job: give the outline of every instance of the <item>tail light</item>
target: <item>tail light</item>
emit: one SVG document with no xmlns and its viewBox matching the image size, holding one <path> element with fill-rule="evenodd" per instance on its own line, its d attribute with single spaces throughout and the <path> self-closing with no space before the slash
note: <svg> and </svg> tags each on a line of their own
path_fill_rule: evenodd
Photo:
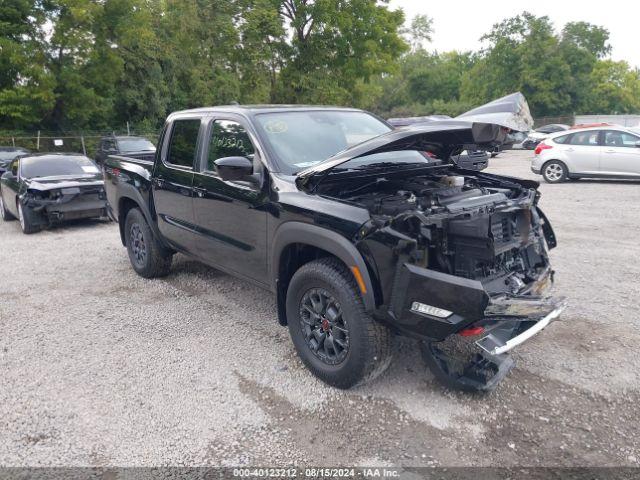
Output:
<svg viewBox="0 0 640 480">
<path fill-rule="evenodd" d="M 543 150 L 552 149 L 553 147 L 543 142 L 541 142 L 536 148 L 534 152 L 536 154 L 534 155 L 539 155 Z"/>
</svg>

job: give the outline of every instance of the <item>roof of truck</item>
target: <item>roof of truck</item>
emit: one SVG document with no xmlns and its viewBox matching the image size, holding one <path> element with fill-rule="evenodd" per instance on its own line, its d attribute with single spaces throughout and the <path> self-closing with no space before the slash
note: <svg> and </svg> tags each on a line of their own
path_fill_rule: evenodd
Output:
<svg viewBox="0 0 640 480">
<path fill-rule="evenodd" d="M 268 104 L 258 104 L 254 105 L 229 105 L 205 107 L 173 112 L 170 116 L 193 113 L 215 113 L 219 112 L 245 114 L 279 112 L 286 111 L 309 110 L 333 110 L 360 111 L 360 109 L 334 106 L 302 105 Z"/>
</svg>

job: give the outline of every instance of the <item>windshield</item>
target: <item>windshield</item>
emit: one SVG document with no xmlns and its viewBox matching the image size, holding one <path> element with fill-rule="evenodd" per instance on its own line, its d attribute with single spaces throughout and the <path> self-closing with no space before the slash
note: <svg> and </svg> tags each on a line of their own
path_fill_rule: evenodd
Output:
<svg viewBox="0 0 640 480">
<path fill-rule="evenodd" d="M 144 138 L 132 138 L 130 139 L 119 139 L 118 144 L 120 152 L 125 153 L 145 151 L 155 151 L 156 148 L 153 143 L 148 140 Z"/>
<path fill-rule="evenodd" d="M 28 157 L 20 160 L 21 168 L 21 174 L 23 178 L 33 178 L 57 176 L 72 176 L 95 175 L 99 173 L 99 169 L 91 160 L 86 157 L 80 156 L 71 156 L 67 157 L 59 156 L 44 156 L 40 157 Z"/>
<path fill-rule="evenodd" d="M 347 111 L 294 111 L 290 112 L 265 113 L 256 115 L 257 122 L 267 142 L 274 152 L 283 172 L 293 174 L 327 159 L 340 151 L 391 130 L 388 125 L 368 113 Z"/>
<path fill-rule="evenodd" d="M 7 160 L 12 160 L 19 156 L 29 152 L 24 151 L 15 150 L 11 151 L 0 151 L 0 161 Z"/>
</svg>

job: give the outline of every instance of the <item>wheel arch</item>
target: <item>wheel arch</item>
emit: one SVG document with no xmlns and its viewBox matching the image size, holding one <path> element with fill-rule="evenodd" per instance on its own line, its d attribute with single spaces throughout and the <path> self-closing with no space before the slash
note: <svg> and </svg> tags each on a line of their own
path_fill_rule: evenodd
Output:
<svg viewBox="0 0 640 480">
<path fill-rule="evenodd" d="M 163 238 L 160 234 L 147 202 L 139 191 L 130 185 L 121 185 L 122 190 L 117 201 L 117 215 L 122 245 L 126 246 L 124 227 L 128 212 L 133 208 L 137 208 L 141 211 L 151 230 L 161 245 L 167 248 Z"/>
<path fill-rule="evenodd" d="M 362 295 L 364 305 L 367 312 L 372 312 L 376 307 L 373 284 L 365 260 L 358 250 L 348 239 L 333 231 L 314 225 L 298 222 L 287 222 L 278 228 L 274 237 L 272 252 L 271 271 L 272 288 L 276 292 L 279 324 L 283 325 L 287 324 L 285 302 L 288 285 L 291 278 L 297 269 L 312 260 L 327 256 L 332 256 L 344 263 L 354 277 Z M 360 279 L 355 278 L 354 267 L 360 275 Z"/>
</svg>

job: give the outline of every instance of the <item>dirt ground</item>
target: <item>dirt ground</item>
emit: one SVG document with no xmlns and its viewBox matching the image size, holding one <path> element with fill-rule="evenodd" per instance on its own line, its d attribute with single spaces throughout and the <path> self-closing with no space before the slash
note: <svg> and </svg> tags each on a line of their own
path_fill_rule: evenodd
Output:
<svg viewBox="0 0 640 480">
<path fill-rule="evenodd" d="M 302 465 L 329 466 L 640 466 L 639 305 L 640 291 L 640 182 L 580 181 L 556 185 L 541 185 L 541 206 L 553 224 L 560 245 L 550 254 L 556 273 L 556 292 L 569 298 L 570 306 L 561 319 L 516 351 L 517 366 L 495 392 L 480 396 L 445 391 L 425 369 L 413 341 L 397 340 L 391 369 L 373 383 L 344 393 L 314 380 L 297 358 L 285 328 L 277 326 L 274 302 L 269 293 L 178 255 L 171 276 L 161 280 L 144 280 L 133 273 L 114 223 L 84 222 L 24 237 L 16 222 L 0 224 L 0 466 Z M 506 152 L 491 161 L 490 172 L 540 179 L 529 171 L 530 152 Z"/>
</svg>

